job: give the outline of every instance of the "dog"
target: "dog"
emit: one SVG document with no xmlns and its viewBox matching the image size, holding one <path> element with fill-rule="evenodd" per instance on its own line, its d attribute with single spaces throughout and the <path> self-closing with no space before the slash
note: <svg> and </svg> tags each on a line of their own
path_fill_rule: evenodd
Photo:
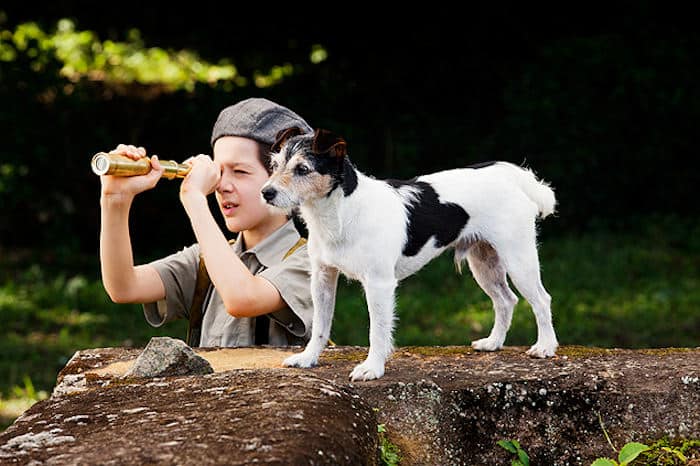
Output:
<svg viewBox="0 0 700 466">
<path fill-rule="evenodd" d="M 557 201 L 549 183 L 538 179 L 531 170 L 503 161 L 491 162 L 424 175 L 407 181 L 379 180 L 360 172 L 349 159 L 346 140 L 327 129 L 319 129 L 307 134 L 299 128 L 289 128 L 278 133 L 272 148 L 272 174 L 260 192 L 267 204 L 290 211 L 297 208 L 308 229 L 308 251 L 311 263 L 311 291 L 314 308 L 311 337 L 304 350 L 285 359 L 282 365 L 307 368 L 315 365 L 330 336 L 339 273 L 362 283 L 370 317 L 369 350 L 365 361 L 355 367 L 349 376 L 352 381 L 372 380 L 384 376 L 386 361 L 393 351 L 393 335 L 395 324 L 395 291 L 400 281 L 416 272 L 447 249 L 454 249 L 454 260 L 459 272 L 465 259 L 476 281 L 493 302 L 495 323 L 488 337 L 472 342 L 472 348 L 481 351 L 494 351 L 502 348 L 518 298 L 509 287 L 507 276 L 533 309 L 537 324 L 537 341 L 527 352 L 532 358 L 554 357 L 558 344 L 551 318 L 551 297 L 542 284 L 536 238 L 536 221 L 554 213 Z"/>
</svg>

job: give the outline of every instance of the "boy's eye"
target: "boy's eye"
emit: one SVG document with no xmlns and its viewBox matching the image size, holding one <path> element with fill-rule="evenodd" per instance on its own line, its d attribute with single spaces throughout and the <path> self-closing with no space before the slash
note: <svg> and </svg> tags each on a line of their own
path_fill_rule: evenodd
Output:
<svg viewBox="0 0 700 466">
<path fill-rule="evenodd" d="M 307 166 L 303 165 L 299 165 L 295 167 L 295 174 L 302 176 L 307 174 L 311 171 L 310 170 Z"/>
<path fill-rule="evenodd" d="M 248 174 L 248 172 L 243 170 L 234 170 L 234 174 Z"/>
</svg>

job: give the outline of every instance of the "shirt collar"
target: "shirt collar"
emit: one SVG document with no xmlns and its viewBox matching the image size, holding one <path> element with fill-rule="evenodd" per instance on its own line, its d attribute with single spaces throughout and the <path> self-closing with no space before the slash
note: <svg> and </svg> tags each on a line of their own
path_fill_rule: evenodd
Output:
<svg viewBox="0 0 700 466">
<path fill-rule="evenodd" d="M 245 254 L 251 254 L 255 255 L 260 263 L 268 268 L 273 265 L 279 263 L 283 260 L 284 256 L 296 243 L 300 237 L 292 219 L 290 220 L 264 239 L 253 248 L 243 251 L 242 236 L 239 234 L 234 246 L 234 250 L 239 257 Z"/>
</svg>

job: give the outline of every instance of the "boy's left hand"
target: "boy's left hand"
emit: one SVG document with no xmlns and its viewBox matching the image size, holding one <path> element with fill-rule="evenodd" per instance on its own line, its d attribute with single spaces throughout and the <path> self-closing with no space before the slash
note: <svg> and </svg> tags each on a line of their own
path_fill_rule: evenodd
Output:
<svg viewBox="0 0 700 466">
<path fill-rule="evenodd" d="M 182 182 L 180 188 L 180 195 L 181 199 L 191 193 L 200 193 L 205 196 L 209 195 L 216 189 L 221 177 L 221 167 L 217 164 L 208 155 L 200 154 L 187 160 L 183 163 L 193 167 Z"/>
</svg>

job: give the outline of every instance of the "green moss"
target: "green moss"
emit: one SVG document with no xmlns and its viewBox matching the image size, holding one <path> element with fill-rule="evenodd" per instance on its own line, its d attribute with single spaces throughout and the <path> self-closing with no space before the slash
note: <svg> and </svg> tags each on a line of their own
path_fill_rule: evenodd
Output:
<svg viewBox="0 0 700 466">
<path fill-rule="evenodd" d="M 700 460 L 700 439 L 680 439 L 670 440 L 664 437 L 664 439 L 648 442 L 650 449 L 640 455 L 640 457 L 631 464 L 635 466 L 648 465 L 670 466 L 685 465 L 692 460 Z"/>
<path fill-rule="evenodd" d="M 340 348 L 335 349 L 327 350 L 322 353 L 321 358 L 322 360 L 331 361 L 342 361 L 361 362 L 367 357 L 367 353 L 368 349 Z"/>
<path fill-rule="evenodd" d="M 614 350 L 605 348 L 595 347 L 591 347 L 576 345 L 564 346 L 558 348 L 557 353 L 558 356 L 565 356 L 571 358 L 581 358 L 588 357 L 605 356 L 613 354 Z"/>
<path fill-rule="evenodd" d="M 637 350 L 641 353 L 645 354 L 662 356 L 667 355 L 697 351 L 697 349 L 687 348 L 670 347 L 668 348 L 657 348 L 645 349 Z"/>
<path fill-rule="evenodd" d="M 560 347 L 557 351 L 558 356 L 572 358 L 583 358 L 615 355 L 620 352 L 634 352 L 640 354 L 662 356 L 699 350 L 691 348 L 658 348 L 633 350 L 583 346 L 579 345 L 568 345 Z M 409 357 L 413 356 L 436 357 L 463 356 L 472 355 L 480 353 L 469 346 L 463 345 L 456 345 L 452 346 L 403 346 L 396 349 L 393 357 Z M 367 347 L 332 347 L 322 353 L 322 358 L 331 361 L 350 361 L 355 362 L 364 360 L 367 355 Z M 521 354 L 525 348 L 506 347 L 499 353 L 510 354 Z"/>
<path fill-rule="evenodd" d="M 398 349 L 396 353 L 398 355 L 409 355 L 432 356 L 443 356 L 468 355 L 476 352 L 469 346 L 406 346 Z"/>
<path fill-rule="evenodd" d="M 697 349 L 689 348 L 678 348 L 674 347 L 664 348 L 626 349 L 618 349 L 572 345 L 570 346 L 562 346 L 557 351 L 557 356 L 566 356 L 572 358 L 604 356 L 612 355 L 618 352 L 627 352 L 631 351 L 636 353 L 650 355 L 663 356 L 688 352 L 697 351 Z"/>
</svg>

